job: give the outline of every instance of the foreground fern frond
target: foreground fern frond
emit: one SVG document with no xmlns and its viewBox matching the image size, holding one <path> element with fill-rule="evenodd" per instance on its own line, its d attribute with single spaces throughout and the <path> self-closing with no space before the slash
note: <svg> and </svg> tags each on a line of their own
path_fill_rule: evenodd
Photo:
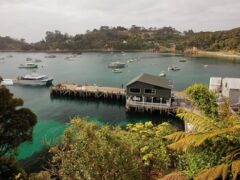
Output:
<svg viewBox="0 0 240 180">
<path fill-rule="evenodd" d="M 177 116 L 184 120 L 186 123 L 190 123 L 190 124 L 194 125 L 194 130 L 198 132 L 202 132 L 209 131 L 214 129 L 218 129 L 220 128 L 216 122 L 216 121 L 208 117 L 199 115 L 193 112 L 184 110 L 179 108 Z"/>
<path fill-rule="evenodd" d="M 210 179 L 215 179 L 219 178 L 226 179 L 227 177 L 228 170 L 231 170 L 233 177 L 234 180 L 237 180 L 237 177 L 240 172 L 240 160 L 236 160 L 229 164 L 224 163 L 213 167 L 212 168 L 201 171 L 195 178 L 195 180 Z"/>
<path fill-rule="evenodd" d="M 188 151 L 189 149 L 197 147 L 201 145 L 207 140 L 217 137 L 223 137 L 227 135 L 230 136 L 234 135 L 235 133 L 239 133 L 240 127 L 240 125 L 235 126 L 230 128 L 219 129 L 212 131 L 201 133 L 195 133 L 177 132 L 172 134 L 164 137 L 167 139 L 175 141 L 175 142 L 167 146 L 170 148 L 170 149 L 184 151 Z"/>
<path fill-rule="evenodd" d="M 226 179 L 229 166 L 229 165 L 224 163 L 222 164 L 221 164 L 217 166 L 211 168 L 203 171 L 198 174 L 195 178 L 195 180 L 212 179 L 216 179 L 220 177 L 222 177 L 222 179 Z"/>
</svg>

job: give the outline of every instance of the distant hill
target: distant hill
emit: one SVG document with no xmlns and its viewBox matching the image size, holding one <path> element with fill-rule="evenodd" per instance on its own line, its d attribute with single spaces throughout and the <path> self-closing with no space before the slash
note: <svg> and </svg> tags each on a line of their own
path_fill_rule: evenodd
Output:
<svg viewBox="0 0 240 180">
<path fill-rule="evenodd" d="M 4 37 L 1 37 L 0 35 L 0 50 L 4 50 L 2 51 L 7 50 L 5 51 L 12 50 L 27 50 L 31 48 L 31 46 L 27 43 L 26 43 L 24 39 L 19 40 L 15 39 L 12 38 L 8 36 Z"/>
<path fill-rule="evenodd" d="M 172 27 L 154 28 L 146 28 L 133 25 L 131 28 L 127 28 L 119 26 L 115 27 L 102 26 L 98 29 L 95 29 L 91 31 L 88 30 L 85 34 L 79 34 L 71 36 L 66 33 L 64 34 L 57 30 L 53 32 L 47 31 L 44 39 L 36 43 L 29 44 L 22 40 L 18 40 L 7 37 L 0 37 L 0 50 L 17 50 L 46 51 L 70 51 L 93 50 L 142 50 L 165 51 L 173 51 L 177 50 L 182 51 L 187 48 L 196 47 L 201 50 L 214 51 L 228 51 L 230 50 L 240 52 L 240 28 L 238 28 L 226 31 L 206 32 L 193 32 L 192 30 L 181 32 Z"/>
</svg>

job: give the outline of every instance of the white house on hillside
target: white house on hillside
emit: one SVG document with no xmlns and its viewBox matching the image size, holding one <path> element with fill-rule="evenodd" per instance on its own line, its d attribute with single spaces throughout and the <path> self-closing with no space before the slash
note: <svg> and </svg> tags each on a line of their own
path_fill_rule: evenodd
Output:
<svg viewBox="0 0 240 180">
<path fill-rule="evenodd" d="M 235 104 L 240 103 L 240 78 L 223 78 L 222 83 L 222 95 L 225 97 L 229 98 L 231 104 Z"/>
</svg>

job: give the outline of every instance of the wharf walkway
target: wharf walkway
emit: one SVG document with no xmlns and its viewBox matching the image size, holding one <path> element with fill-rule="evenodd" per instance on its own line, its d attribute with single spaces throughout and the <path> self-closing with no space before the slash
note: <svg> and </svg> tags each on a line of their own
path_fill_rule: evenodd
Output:
<svg viewBox="0 0 240 180">
<path fill-rule="evenodd" d="M 70 96 L 77 97 L 88 98 L 105 99 L 113 99 L 121 101 L 124 101 L 126 97 L 125 89 L 121 88 L 113 87 L 105 87 L 94 85 L 89 85 L 71 84 L 62 83 L 50 88 L 50 91 L 51 95 L 56 96 L 67 96 L 72 97 Z"/>
</svg>

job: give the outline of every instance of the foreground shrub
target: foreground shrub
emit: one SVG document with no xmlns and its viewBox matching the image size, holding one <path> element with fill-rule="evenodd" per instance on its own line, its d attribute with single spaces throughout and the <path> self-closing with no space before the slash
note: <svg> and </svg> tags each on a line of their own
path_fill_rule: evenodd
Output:
<svg viewBox="0 0 240 180">
<path fill-rule="evenodd" d="M 48 172 L 50 173 L 52 177 L 63 179 L 150 179 L 157 176 L 162 176 L 171 164 L 171 159 L 162 136 L 172 133 L 175 130 L 167 123 L 165 123 L 154 127 L 150 121 L 144 124 L 138 123 L 135 125 L 128 125 L 126 130 L 124 130 L 119 127 L 112 128 L 108 126 L 99 127 L 98 125 L 82 120 L 78 118 L 74 118 L 71 122 L 69 127 L 64 134 L 61 142 L 57 146 L 52 147 L 50 151 L 53 155 L 51 163 L 51 167 Z"/>
</svg>

